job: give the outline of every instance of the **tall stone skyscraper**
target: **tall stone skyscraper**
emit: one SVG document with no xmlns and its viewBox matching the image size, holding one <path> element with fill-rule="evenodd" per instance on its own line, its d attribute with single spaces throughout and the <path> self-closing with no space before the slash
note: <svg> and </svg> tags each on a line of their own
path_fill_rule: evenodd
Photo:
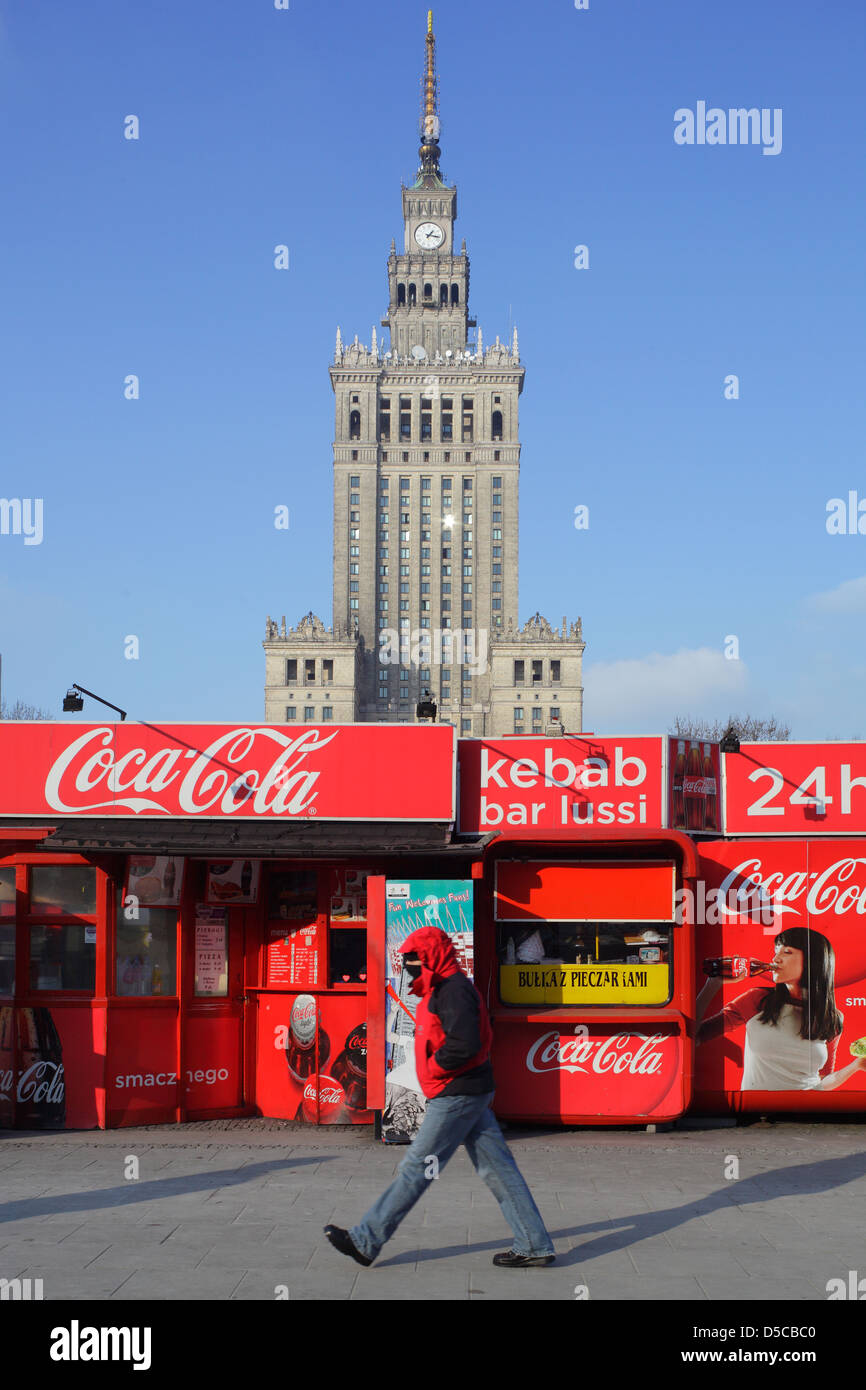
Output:
<svg viewBox="0 0 866 1390">
<path fill-rule="evenodd" d="M 343 342 L 339 327 L 330 378 L 335 395 L 333 627 L 328 630 L 312 612 L 293 629 L 267 619 L 266 719 L 273 722 L 404 722 L 416 719 L 416 705 L 428 691 L 441 719 L 453 722 L 465 737 L 582 729 L 582 638 L 580 620 L 556 631 L 539 614 L 518 628 L 518 486 L 520 455 L 518 404 L 524 381 L 516 327 L 510 342 L 486 345 L 469 311 L 469 261 L 465 240 L 456 248 L 457 188 L 448 185 L 440 168 L 438 89 L 431 11 L 426 36 L 418 175 L 411 187 L 402 187 L 403 247 L 392 241 L 388 263 L 387 348 L 373 328 L 369 345 Z"/>
</svg>

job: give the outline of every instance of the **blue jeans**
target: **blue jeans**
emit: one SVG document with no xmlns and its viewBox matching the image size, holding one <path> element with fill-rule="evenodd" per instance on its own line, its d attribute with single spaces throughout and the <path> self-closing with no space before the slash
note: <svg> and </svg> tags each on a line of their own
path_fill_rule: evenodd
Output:
<svg viewBox="0 0 866 1390">
<path fill-rule="evenodd" d="M 397 1177 L 349 1234 L 358 1251 L 373 1260 L 394 1231 L 460 1145 L 464 1144 L 473 1166 L 497 1199 L 514 1234 L 513 1249 L 520 1254 L 537 1257 L 555 1254 L 553 1244 L 528 1188 L 515 1163 L 490 1106 L 494 1092 L 483 1095 L 438 1096 L 428 1100 L 422 1125 L 399 1165 Z"/>
</svg>

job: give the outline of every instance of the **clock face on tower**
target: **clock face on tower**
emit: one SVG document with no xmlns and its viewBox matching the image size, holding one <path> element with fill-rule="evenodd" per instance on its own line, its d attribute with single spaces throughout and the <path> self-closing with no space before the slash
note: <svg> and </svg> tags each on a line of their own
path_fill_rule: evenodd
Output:
<svg viewBox="0 0 866 1390">
<path fill-rule="evenodd" d="M 423 249 L 435 249 L 442 245 L 445 239 L 445 233 L 441 226 L 433 222 L 428 221 L 421 224 L 415 229 L 414 237 L 418 245 Z"/>
</svg>

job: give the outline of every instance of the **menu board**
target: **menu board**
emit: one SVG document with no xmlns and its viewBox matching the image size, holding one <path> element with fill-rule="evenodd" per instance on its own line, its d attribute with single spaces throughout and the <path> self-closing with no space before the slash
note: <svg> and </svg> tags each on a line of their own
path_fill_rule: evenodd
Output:
<svg viewBox="0 0 866 1390">
<path fill-rule="evenodd" d="M 227 915 L 225 909 L 197 903 L 195 919 L 195 972 L 194 993 L 196 997 L 209 996 L 226 996 L 228 983 L 227 940 Z"/>
<path fill-rule="evenodd" d="M 320 935 L 317 922 L 301 926 L 291 926 L 271 921 L 269 925 L 267 980 L 269 986 L 316 986 L 319 982 L 319 951 Z"/>
<path fill-rule="evenodd" d="M 141 855 L 132 855 L 128 860 L 125 898 L 133 894 L 141 904 L 149 906 L 176 906 L 180 904 L 184 865 L 184 857 Z"/>
</svg>

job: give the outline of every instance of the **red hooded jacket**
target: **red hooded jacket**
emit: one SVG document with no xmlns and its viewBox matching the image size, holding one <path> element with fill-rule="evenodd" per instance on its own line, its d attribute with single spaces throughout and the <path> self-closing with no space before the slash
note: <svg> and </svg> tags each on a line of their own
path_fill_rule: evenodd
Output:
<svg viewBox="0 0 866 1390">
<path fill-rule="evenodd" d="M 423 1092 L 428 1099 L 443 1094 L 485 1094 L 494 1090 L 493 1075 L 489 1060 L 492 1032 L 486 1008 L 475 986 L 458 966 L 454 949 L 448 934 L 438 928 L 427 926 L 411 934 L 400 946 L 400 952 L 416 954 L 422 965 L 421 975 L 409 991 L 420 999 L 416 1012 L 415 1047 L 416 1072 Z"/>
</svg>

